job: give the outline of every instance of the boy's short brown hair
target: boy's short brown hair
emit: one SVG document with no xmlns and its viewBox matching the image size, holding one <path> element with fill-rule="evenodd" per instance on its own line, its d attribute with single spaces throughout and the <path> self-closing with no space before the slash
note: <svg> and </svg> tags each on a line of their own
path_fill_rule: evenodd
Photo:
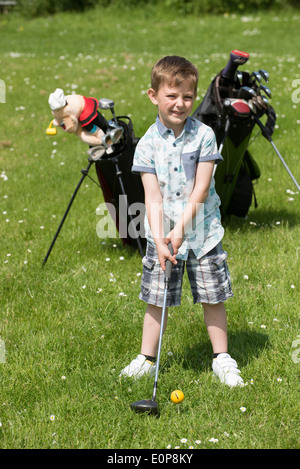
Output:
<svg viewBox="0 0 300 469">
<path fill-rule="evenodd" d="M 176 56 L 167 56 L 157 61 L 152 69 L 151 76 L 151 86 L 156 92 L 159 90 L 160 86 L 166 83 L 170 84 L 172 86 L 178 86 L 185 80 L 190 80 L 194 87 L 194 93 L 197 94 L 197 87 L 199 74 L 197 69 L 191 62 L 186 59 L 182 57 Z"/>
</svg>

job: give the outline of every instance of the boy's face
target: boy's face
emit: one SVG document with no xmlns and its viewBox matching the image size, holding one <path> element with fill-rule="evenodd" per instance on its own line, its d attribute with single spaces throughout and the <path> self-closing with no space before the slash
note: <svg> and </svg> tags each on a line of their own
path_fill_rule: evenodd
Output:
<svg viewBox="0 0 300 469">
<path fill-rule="evenodd" d="M 187 118 L 191 112 L 196 95 L 194 91 L 194 85 L 187 80 L 178 86 L 174 85 L 170 85 L 166 83 L 161 86 L 157 92 L 152 88 L 148 90 L 148 95 L 152 103 L 158 106 L 159 117 L 162 123 L 168 128 L 172 129 L 174 132 L 176 137 L 180 134 L 185 124 Z"/>
</svg>

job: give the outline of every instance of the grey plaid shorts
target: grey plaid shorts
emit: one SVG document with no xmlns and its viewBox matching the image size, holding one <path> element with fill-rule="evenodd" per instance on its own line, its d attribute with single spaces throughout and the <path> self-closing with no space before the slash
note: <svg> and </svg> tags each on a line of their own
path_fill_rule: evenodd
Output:
<svg viewBox="0 0 300 469">
<path fill-rule="evenodd" d="M 226 259 L 227 257 L 227 252 L 223 250 L 221 242 L 201 259 L 197 259 L 192 251 L 189 252 L 188 260 L 184 261 L 178 259 L 178 263 L 172 267 L 172 270 L 167 297 L 167 306 L 179 306 L 181 302 L 182 286 L 185 263 L 194 303 L 203 303 L 216 304 L 224 301 L 233 296 L 230 277 Z M 164 273 L 159 263 L 155 246 L 148 242 L 146 254 L 143 259 L 143 273 L 141 283 L 141 289 L 139 298 L 147 303 L 162 307 L 163 303 L 164 289 Z"/>
</svg>

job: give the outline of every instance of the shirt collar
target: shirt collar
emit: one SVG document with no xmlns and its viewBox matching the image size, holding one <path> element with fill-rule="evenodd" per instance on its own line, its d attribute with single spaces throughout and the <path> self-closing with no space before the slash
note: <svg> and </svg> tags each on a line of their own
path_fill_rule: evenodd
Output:
<svg viewBox="0 0 300 469">
<path fill-rule="evenodd" d="M 169 130 L 160 120 L 158 115 L 156 119 L 156 124 L 159 132 L 162 137 L 167 131 L 167 134 Z M 191 133 L 193 129 L 193 122 L 190 116 L 188 116 L 183 130 L 188 132 Z"/>
</svg>

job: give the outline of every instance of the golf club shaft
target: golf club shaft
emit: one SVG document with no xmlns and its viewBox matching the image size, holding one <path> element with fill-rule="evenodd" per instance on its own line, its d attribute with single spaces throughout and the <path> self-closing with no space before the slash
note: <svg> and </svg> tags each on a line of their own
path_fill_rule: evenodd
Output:
<svg viewBox="0 0 300 469">
<path fill-rule="evenodd" d="M 162 340 L 163 334 L 164 324 L 166 309 L 167 297 L 169 282 L 171 275 L 172 264 L 170 260 L 166 260 L 166 266 L 164 282 L 164 294 L 162 311 L 161 320 L 160 331 L 156 363 L 155 379 L 154 384 L 152 400 L 156 399 L 157 386 L 158 380 L 159 367 L 161 351 Z M 169 242 L 168 247 L 173 256 L 173 251 L 172 244 Z"/>
<path fill-rule="evenodd" d="M 166 288 L 165 287 L 164 295 L 162 312 L 161 319 L 160 333 L 159 340 L 157 355 L 156 362 L 155 381 L 154 382 L 153 394 L 152 399 L 155 400 L 156 398 L 157 387 L 160 358 L 162 341 L 164 325 L 165 314 L 166 310 L 167 292 L 168 292 Z"/>
</svg>

